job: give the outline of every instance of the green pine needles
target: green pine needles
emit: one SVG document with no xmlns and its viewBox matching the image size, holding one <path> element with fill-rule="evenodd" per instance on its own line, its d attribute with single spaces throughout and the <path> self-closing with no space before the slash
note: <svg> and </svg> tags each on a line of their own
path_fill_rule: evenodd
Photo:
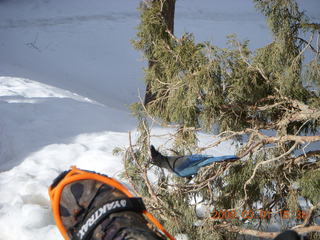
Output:
<svg viewBox="0 0 320 240">
<path fill-rule="evenodd" d="M 294 0 L 254 0 L 255 7 L 265 15 L 269 27 L 273 34 L 273 41 L 264 47 L 253 51 L 249 47 L 249 41 L 240 42 L 232 35 L 228 37 L 229 48 L 220 48 L 208 42 L 197 43 L 191 33 L 176 38 L 169 27 L 166 11 L 170 11 L 170 6 L 174 6 L 175 0 L 149 0 L 141 3 L 141 22 L 138 28 L 137 38 L 133 42 L 134 47 L 142 52 L 149 64 L 145 71 L 145 81 L 152 98 L 147 102 L 133 104 L 132 108 L 140 122 L 138 128 L 140 135 L 136 143 L 131 143 L 124 156 L 126 169 L 125 175 L 139 195 L 143 196 L 149 208 L 165 225 L 174 234 L 187 234 L 190 239 L 236 239 L 240 234 L 271 238 L 277 234 L 268 233 L 268 224 L 278 219 L 277 225 L 287 229 L 295 227 L 298 232 L 310 232 L 309 239 L 318 239 L 320 230 L 319 224 L 320 192 L 320 138 L 319 134 L 320 116 L 320 62 L 319 38 L 320 24 L 311 22 Z M 231 163 L 213 164 L 202 169 L 192 180 L 175 177 L 151 165 L 149 151 L 151 134 L 149 124 L 152 122 L 176 129 L 175 133 L 167 134 L 173 145 L 161 148 L 169 154 L 199 153 L 216 146 L 221 142 L 232 139 L 235 144 L 240 143 L 237 153 L 241 160 Z M 206 206 L 207 211 L 224 210 L 231 216 L 236 212 L 240 218 L 224 218 L 212 219 L 209 213 L 200 215 L 198 209 L 199 205 Z M 218 129 L 219 134 L 209 145 L 198 147 L 198 132 L 212 133 Z M 271 217 L 249 219 L 241 214 L 247 209 L 273 212 Z M 283 211 L 290 211 L 289 221 L 283 222 Z M 313 54 L 313 58 L 307 62 L 305 56 L 307 52 Z M 150 173 L 156 174 L 156 183 L 150 180 Z"/>
</svg>

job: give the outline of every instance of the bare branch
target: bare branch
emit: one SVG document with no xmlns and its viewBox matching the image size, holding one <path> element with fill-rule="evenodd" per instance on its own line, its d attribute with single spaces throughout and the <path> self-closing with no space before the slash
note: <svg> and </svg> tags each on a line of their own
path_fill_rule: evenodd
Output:
<svg viewBox="0 0 320 240">
<path fill-rule="evenodd" d="M 318 204 L 312 207 L 311 208 L 308 212 L 308 213 L 303 223 L 304 224 L 298 225 L 292 228 L 293 229 L 303 228 L 304 227 L 308 225 L 311 219 L 312 215 L 316 209 L 318 209 L 320 207 L 320 203 L 318 203 Z"/>
<path fill-rule="evenodd" d="M 296 110 L 291 113 L 286 117 L 279 121 L 277 125 L 280 126 L 286 126 L 291 122 L 304 122 L 313 119 L 315 120 L 320 119 L 320 111 L 319 109 L 311 108 L 307 105 L 297 100 L 286 99 L 292 106 L 292 107 L 296 109 Z"/>
<path fill-rule="evenodd" d="M 245 202 L 248 198 L 247 191 L 247 187 L 251 182 L 255 176 L 257 171 L 260 166 L 271 163 L 272 162 L 276 161 L 288 155 L 293 151 L 295 150 L 298 144 L 298 142 L 295 142 L 293 146 L 286 152 L 279 156 L 266 161 L 259 162 L 255 167 L 252 175 L 246 182 L 243 187 L 245 194 Z"/>
<path fill-rule="evenodd" d="M 303 168 L 302 169 L 306 166 L 311 166 L 311 165 L 316 167 L 317 163 L 318 162 L 311 162 L 301 163 L 302 160 L 315 156 L 320 156 L 320 151 L 318 150 L 315 151 L 310 151 L 306 153 L 304 153 L 294 158 L 291 158 L 287 160 L 286 161 L 284 169 L 285 170 L 292 167 L 294 165 L 298 165 Z"/>
<path fill-rule="evenodd" d="M 168 28 L 166 31 L 172 39 L 173 39 L 177 42 L 181 42 L 180 41 Z"/>
<path fill-rule="evenodd" d="M 158 201 L 158 199 L 154 191 L 154 190 L 151 185 L 147 175 L 146 172 L 147 174 L 146 168 L 144 168 L 140 165 L 141 170 L 143 170 L 143 176 L 142 176 L 145 181 L 146 184 L 149 192 L 151 196 L 154 200 Z M 136 163 L 139 163 L 134 154 L 134 153 L 132 145 L 131 137 L 131 133 L 129 131 L 129 144 L 130 152 L 132 157 Z"/>
<path fill-rule="evenodd" d="M 253 66 L 245 56 L 243 55 L 240 43 L 237 40 L 236 44 L 237 43 L 239 50 L 240 55 L 242 59 L 250 68 L 255 69 L 257 70 L 266 81 L 270 81 L 269 80 L 261 68 L 257 66 Z"/>
<path fill-rule="evenodd" d="M 299 40 L 305 44 L 306 44 L 306 47 L 310 47 L 311 50 L 317 54 L 319 54 L 319 53 L 316 48 L 312 46 L 310 40 L 309 42 L 304 39 L 300 38 L 301 37 L 296 38 Z"/>
<path fill-rule="evenodd" d="M 263 139 L 263 142 L 267 144 L 272 143 L 281 143 L 291 141 L 293 141 L 301 143 L 311 142 L 320 141 L 320 136 L 303 136 L 289 135 L 285 135 L 287 136 L 275 137 L 267 137 Z"/>
<path fill-rule="evenodd" d="M 305 52 L 305 51 L 309 46 L 312 50 L 314 48 L 311 46 L 311 42 L 312 42 L 314 37 L 314 33 L 312 33 L 310 38 L 308 42 L 307 42 L 305 47 L 300 51 L 298 55 L 294 60 L 292 63 L 292 66 L 294 62 L 299 59 L 301 55 Z"/>
<path fill-rule="evenodd" d="M 248 235 L 256 237 L 269 239 L 273 239 L 281 232 L 264 232 L 256 230 L 241 228 L 242 227 L 233 226 L 229 224 L 218 224 L 220 225 L 215 225 L 216 228 L 221 228 L 226 230 L 230 232 L 238 233 L 242 235 Z M 303 234 L 313 232 L 320 232 L 320 226 L 318 226 L 314 225 L 316 226 L 303 227 L 295 228 L 294 230 L 299 234 Z"/>
</svg>

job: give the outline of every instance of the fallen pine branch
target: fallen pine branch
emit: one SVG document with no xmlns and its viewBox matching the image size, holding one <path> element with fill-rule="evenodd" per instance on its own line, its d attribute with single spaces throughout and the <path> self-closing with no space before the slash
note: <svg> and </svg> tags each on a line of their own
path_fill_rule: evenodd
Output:
<svg viewBox="0 0 320 240">
<path fill-rule="evenodd" d="M 255 230 L 243 228 L 235 226 L 228 224 L 219 224 L 214 226 L 216 227 L 214 228 L 221 228 L 230 232 L 242 234 L 240 235 L 248 235 L 256 237 L 269 239 L 273 239 L 281 232 L 266 232 Z M 304 234 L 314 232 L 320 232 L 320 226 L 318 225 L 314 225 L 312 226 L 295 228 L 294 231 L 295 231 L 299 234 Z"/>
</svg>

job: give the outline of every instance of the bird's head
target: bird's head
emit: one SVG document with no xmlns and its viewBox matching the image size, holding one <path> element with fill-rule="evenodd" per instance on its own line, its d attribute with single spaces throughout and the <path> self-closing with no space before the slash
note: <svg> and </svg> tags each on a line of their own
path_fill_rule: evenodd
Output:
<svg viewBox="0 0 320 240">
<path fill-rule="evenodd" d="M 168 163 L 167 161 L 167 157 L 162 155 L 159 151 L 158 152 L 152 144 L 150 148 L 151 156 L 151 160 L 152 164 L 153 164 L 162 168 L 166 168 Z"/>
</svg>

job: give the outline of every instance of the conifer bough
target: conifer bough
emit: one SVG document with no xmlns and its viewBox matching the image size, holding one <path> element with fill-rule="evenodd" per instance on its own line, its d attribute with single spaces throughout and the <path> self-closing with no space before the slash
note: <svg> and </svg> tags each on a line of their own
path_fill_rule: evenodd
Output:
<svg viewBox="0 0 320 240">
<path fill-rule="evenodd" d="M 136 143 L 131 143 L 124 156 L 127 177 L 140 195 L 145 197 L 147 205 L 165 224 L 167 229 L 174 234 L 185 233 L 192 239 L 235 239 L 239 234 L 260 236 L 271 221 L 276 221 L 276 218 L 268 220 L 255 219 L 248 222 L 244 218 L 233 219 L 225 223 L 226 219 L 211 220 L 210 215 L 198 216 L 194 202 L 205 205 L 210 209 L 231 210 L 240 212 L 244 209 L 261 209 L 273 212 L 284 210 L 292 212 L 305 211 L 307 217 L 303 219 L 292 218 L 283 228 L 294 228 L 298 232 L 307 233 L 310 239 L 319 239 L 320 165 L 319 131 L 320 115 L 320 93 L 319 36 L 320 24 L 310 21 L 294 0 L 253 0 L 257 10 L 264 14 L 273 36 L 273 41 L 261 48 L 253 50 L 249 48 L 250 41 L 239 42 L 234 35 L 228 38 L 229 48 L 220 48 L 208 42 L 197 43 L 191 33 L 179 37 L 174 35 L 173 26 L 175 0 L 151 0 L 142 2 L 140 7 L 141 19 L 136 38 L 133 42 L 134 47 L 142 52 L 149 64 L 144 77 L 147 88 L 145 101 L 131 105 L 139 121 L 140 136 Z M 174 127 L 176 132 L 167 136 L 174 141 L 173 146 L 159 146 L 162 152 L 168 151 L 177 155 L 201 153 L 214 147 L 220 143 L 232 139 L 238 146 L 237 155 L 242 157 L 240 161 L 213 164 L 202 169 L 192 181 L 177 178 L 158 169 L 157 184 L 150 184 L 149 173 L 153 169 L 150 160 L 150 129 L 148 124 L 153 121 L 167 127 Z M 212 143 L 205 146 L 198 146 L 197 136 L 200 131 L 212 134 Z M 310 62 L 305 60 L 306 53 L 314 54 Z M 279 227 L 283 223 L 278 219 Z M 219 135 L 213 134 L 218 129 Z"/>
</svg>

